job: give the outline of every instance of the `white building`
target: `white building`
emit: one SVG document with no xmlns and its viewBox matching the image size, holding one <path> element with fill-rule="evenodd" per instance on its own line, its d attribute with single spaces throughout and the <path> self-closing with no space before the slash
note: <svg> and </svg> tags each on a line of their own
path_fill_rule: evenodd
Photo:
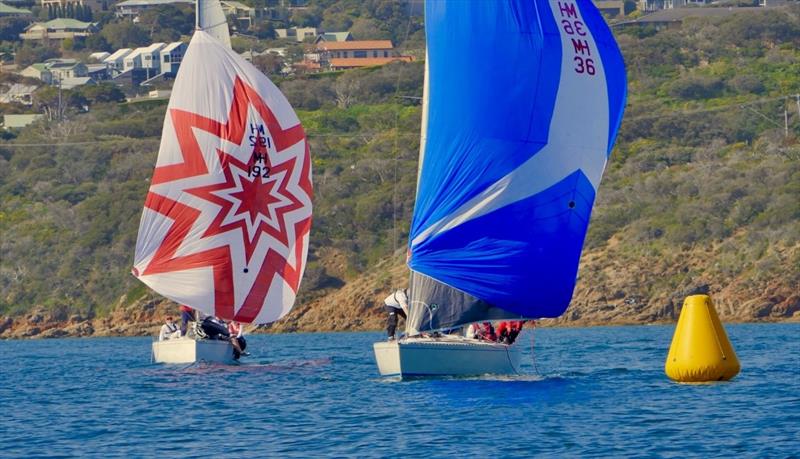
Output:
<svg viewBox="0 0 800 459">
<path fill-rule="evenodd" d="M 148 69 L 148 74 L 150 74 L 152 69 L 153 71 L 152 75 L 157 75 L 160 71 L 161 50 L 166 47 L 166 43 L 154 43 L 146 47 L 141 47 L 134 50 L 124 58 L 124 71 L 128 71 L 137 68 L 141 68 Z"/>
<path fill-rule="evenodd" d="M 318 33 L 318 29 L 311 27 L 300 28 L 296 27 L 285 29 L 275 29 L 276 34 L 278 39 L 287 39 L 294 40 L 298 42 L 302 42 L 308 38 L 316 39 Z"/>
<path fill-rule="evenodd" d="M 109 56 L 105 58 L 102 62 L 108 64 L 109 70 L 112 76 L 124 72 L 124 59 L 132 52 L 132 48 L 123 48 L 116 51 Z"/>
<path fill-rule="evenodd" d="M 161 49 L 160 54 L 160 73 L 167 73 L 176 74 L 187 48 L 186 44 L 182 42 L 173 42 Z"/>
</svg>

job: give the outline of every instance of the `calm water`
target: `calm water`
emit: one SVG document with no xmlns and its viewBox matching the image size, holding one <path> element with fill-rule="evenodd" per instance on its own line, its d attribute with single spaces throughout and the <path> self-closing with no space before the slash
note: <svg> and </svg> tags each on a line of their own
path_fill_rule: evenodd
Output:
<svg viewBox="0 0 800 459">
<path fill-rule="evenodd" d="M 800 457 L 800 324 L 726 326 L 742 364 L 743 371 L 732 382 L 688 386 L 669 382 L 662 371 L 673 327 L 630 327 L 526 330 L 522 337 L 526 376 L 506 378 L 447 379 L 401 382 L 378 379 L 370 347 L 379 333 L 301 334 L 249 337 L 250 363 L 238 366 L 166 366 L 149 364 L 149 339 L 136 338 L 0 341 L 0 407 L 0 457 L 72 456 L 93 457 L 166 457 L 202 456 L 253 457 L 387 457 L 397 455 L 419 457 L 743 457 Z M 533 338 L 535 363 L 530 353 Z"/>
</svg>

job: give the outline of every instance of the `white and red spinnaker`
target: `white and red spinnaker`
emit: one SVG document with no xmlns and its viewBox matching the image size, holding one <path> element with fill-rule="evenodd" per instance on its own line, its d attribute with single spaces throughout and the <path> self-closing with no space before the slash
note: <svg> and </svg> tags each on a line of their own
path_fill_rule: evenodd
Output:
<svg viewBox="0 0 800 459">
<path fill-rule="evenodd" d="M 178 73 L 167 109 L 158 158 L 144 206 L 136 247 L 133 274 L 155 291 L 175 301 L 221 318 L 249 323 L 268 323 L 281 318 L 291 309 L 305 268 L 312 214 L 311 166 L 305 134 L 297 116 L 277 87 L 254 67 L 209 34 L 198 30 L 192 39 Z"/>
</svg>

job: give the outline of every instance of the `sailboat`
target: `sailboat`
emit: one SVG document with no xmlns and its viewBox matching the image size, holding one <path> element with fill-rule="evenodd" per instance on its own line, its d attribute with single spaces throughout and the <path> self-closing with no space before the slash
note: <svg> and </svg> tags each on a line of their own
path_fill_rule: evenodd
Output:
<svg viewBox="0 0 800 459">
<path fill-rule="evenodd" d="M 132 274 L 156 292 L 176 302 L 225 320 L 259 324 L 277 321 L 291 310 L 305 268 L 312 214 L 311 166 L 305 133 L 295 112 L 276 86 L 257 69 L 231 50 L 228 32 L 218 0 L 198 0 L 197 27 L 178 71 L 165 118 L 158 156 L 145 202 L 136 245 Z M 232 362 L 234 348 L 226 341 L 183 338 L 152 343 L 155 362 L 182 363 L 199 361 Z"/>
<path fill-rule="evenodd" d="M 595 197 L 622 118 L 626 95 L 626 78 L 622 56 L 607 24 L 590 0 L 508 0 L 469 2 L 432 0 L 425 3 L 427 47 L 420 162 L 415 206 L 410 231 L 407 263 L 410 269 L 410 301 L 404 339 L 373 344 L 380 375 L 389 376 L 516 374 L 520 372 L 520 354 L 517 346 L 464 337 L 451 331 L 477 322 L 558 317 L 568 308 L 575 286 L 580 256 Z"/>
</svg>

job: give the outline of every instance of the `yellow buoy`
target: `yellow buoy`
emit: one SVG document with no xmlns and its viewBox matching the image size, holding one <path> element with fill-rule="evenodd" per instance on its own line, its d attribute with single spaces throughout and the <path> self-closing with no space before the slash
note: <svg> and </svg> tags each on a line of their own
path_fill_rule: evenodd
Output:
<svg viewBox="0 0 800 459">
<path fill-rule="evenodd" d="M 665 372 L 670 379 L 680 382 L 702 382 L 727 380 L 738 374 L 740 367 L 738 359 L 708 295 L 692 295 L 685 299 L 665 364 Z"/>
</svg>

